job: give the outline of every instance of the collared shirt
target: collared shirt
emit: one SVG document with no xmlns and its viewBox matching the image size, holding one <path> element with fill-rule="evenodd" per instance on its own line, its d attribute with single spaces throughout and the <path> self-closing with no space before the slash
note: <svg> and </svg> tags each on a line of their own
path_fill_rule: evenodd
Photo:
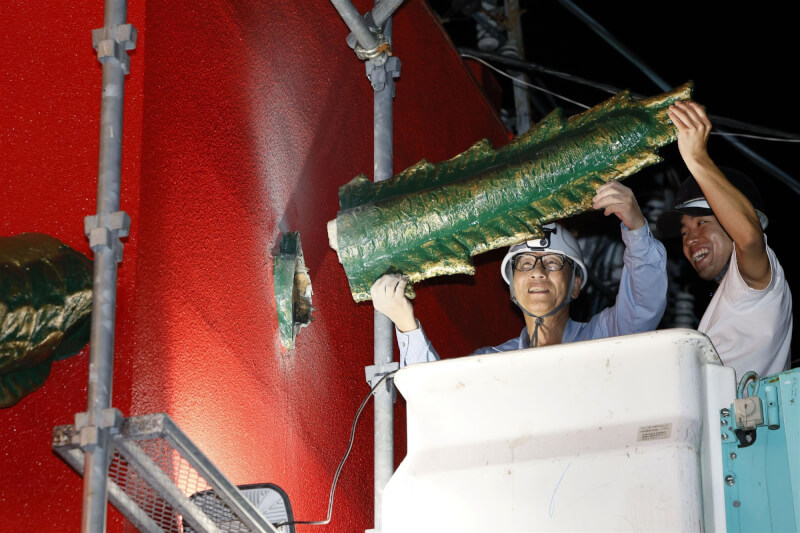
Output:
<svg viewBox="0 0 800 533">
<path fill-rule="evenodd" d="M 666 251 L 662 243 L 653 237 L 647 225 L 635 230 L 629 230 L 621 224 L 622 239 L 626 247 L 623 256 L 623 267 L 615 305 L 601 311 L 592 317 L 589 322 L 579 322 L 568 319 L 562 339 L 564 343 L 651 331 L 657 328 L 666 307 L 667 295 Z M 428 339 L 421 326 L 416 329 L 405 333 L 395 330 L 399 348 L 401 367 L 410 364 L 439 360 L 439 356 Z M 480 348 L 472 354 L 483 354 L 528 348 L 528 330 L 524 327 L 520 335 L 497 346 Z"/>
</svg>

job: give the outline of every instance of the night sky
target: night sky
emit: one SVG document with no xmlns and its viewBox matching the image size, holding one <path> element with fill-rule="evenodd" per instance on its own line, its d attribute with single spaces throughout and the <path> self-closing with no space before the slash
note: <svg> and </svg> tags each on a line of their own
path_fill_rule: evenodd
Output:
<svg viewBox="0 0 800 533">
<path fill-rule="evenodd" d="M 737 137 L 742 144 L 784 172 L 793 185 L 763 169 L 719 134 L 712 133 L 708 150 L 717 164 L 737 167 L 752 177 L 763 195 L 770 222 L 766 232 L 771 247 L 776 251 L 795 294 L 800 293 L 800 260 L 796 257 L 794 228 L 798 227 L 795 213 L 800 213 L 800 151 L 796 83 L 800 41 L 793 3 L 741 4 L 714 1 L 683 4 L 656 2 L 603 2 L 543 0 L 521 2 L 526 60 L 541 66 L 644 96 L 653 96 L 665 91 L 591 28 L 570 6 L 577 6 L 672 89 L 690 80 L 694 83 L 694 99 L 706 107 L 708 115 L 742 122 L 764 131 L 753 131 L 715 122 L 715 128 L 738 134 L 794 137 L 794 143 Z M 687 175 L 675 143 L 658 151 L 666 160 L 624 180 L 634 191 L 642 204 L 659 189 L 672 186 Z M 475 5 L 475 1 L 430 1 L 432 9 L 443 18 L 443 25 L 457 47 L 477 48 L 475 23 L 460 7 Z M 529 73 L 530 82 L 591 107 L 609 98 L 611 94 L 546 74 Z M 554 107 L 562 107 L 568 116 L 585 110 L 565 101 L 533 91 L 533 123 Z M 512 105 L 510 86 L 506 78 L 498 75 L 506 105 Z M 795 330 L 793 355 L 796 367 L 800 362 L 800 330 Z M 588 226 L 617 231 L 590 213 Z M 698 305 L 704 307 L 703 294 L 709 292 L 695 281 L 692 290 L 698 291 Z M 682 256 L 678 242 L 665 241 L 669 253 Z"/>
</svg>

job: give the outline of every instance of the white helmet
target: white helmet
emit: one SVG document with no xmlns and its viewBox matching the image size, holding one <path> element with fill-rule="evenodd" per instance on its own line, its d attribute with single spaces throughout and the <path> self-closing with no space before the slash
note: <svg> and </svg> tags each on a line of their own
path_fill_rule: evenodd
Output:
<svg viewBox="0 0 800 533">
<path fill-rule="evenodd" d="M 510 247 L 501 264 L 501 273 L 506 283 L 510 285 L 513 278 L 512 265 L 512 259 L 518 254 L 532 252 L 546 252 L 557 253 L 565 255 L 575 263 L 577 271 L 576 275 L 582 278 L 584 286 L 588 278 L 588 272 L 584 263 L 580 246 L 577 240 L 568 230 L 558 223 L 550 223 L 541 227 L 545 234 L 544 238 L 531 240 Z"/>
</svg>

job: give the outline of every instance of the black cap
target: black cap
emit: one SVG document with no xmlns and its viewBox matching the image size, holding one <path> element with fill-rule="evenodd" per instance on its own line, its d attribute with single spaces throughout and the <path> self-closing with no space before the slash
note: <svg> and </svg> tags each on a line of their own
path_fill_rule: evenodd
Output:
<svg viewBox="0 0 800 533">
<path fill-rule="evenodd" d="M 663 237 L 673 237 L 679 235 L 681 227 L 681 219 L 684 214 L 692 216 L 707 216 L 715 214 L 710 208 L 705 206 L 692 206 L 690 203 L 701 200 L 705 200 L 705 196 L 694 178 L 690 175 L 681 183 L 675 198 L 675 204 L 672 209 L 662 212 L 657 221 L 657 228 Z M 728 167 L 718 167 L 727 179 L 749 200 L 756 210 L 763 230 L 767 226 L 767 218 L 764 212 L 763 200 L 757 188 L 750 178 L 741 171 Z"/>
</svg>

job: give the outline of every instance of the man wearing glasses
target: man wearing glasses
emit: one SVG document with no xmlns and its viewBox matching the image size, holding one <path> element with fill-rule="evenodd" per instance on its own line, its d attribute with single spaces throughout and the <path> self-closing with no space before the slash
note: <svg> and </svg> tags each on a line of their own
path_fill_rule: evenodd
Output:
<svg viewBox="0 0 800 533">
<path fill-rule="evenodd" d="M 511 247 L 502 262 L 501 273 L 509 287 L 511 299 L 523 312 L 526 325 L 519 336 L 497 346 L 478 349 L 474 354 L 499 352 L 644 332 L 656 329 L 664 313 L 667 297 L 666 251 L 662 243 L 654 238 L 631 190 L 619 182 L 609 182 L 598 187 L 592 203 L 595 209 L 603 209 L 606 216 L 613 214 L 621 220 L 621 236 L 626 247 L 623 257 L 624 265 L 614 306 L 602 310 L 586 322 L 573 321 L 569 315 L 569 304 L 578 297 L 588 278 L 588 274 L 577 239 L 564 227 L 554 222 L 543 226 L 546 237 L 527 241 Z M 414 315 L 412 303 L 404 296 L 407 280 L 399 275 L 387 274 L 378 279 L 370 290 L 374 308 L 394 321 L 402 365 L 439 360 L 438 356 Z"/>
</svg>

